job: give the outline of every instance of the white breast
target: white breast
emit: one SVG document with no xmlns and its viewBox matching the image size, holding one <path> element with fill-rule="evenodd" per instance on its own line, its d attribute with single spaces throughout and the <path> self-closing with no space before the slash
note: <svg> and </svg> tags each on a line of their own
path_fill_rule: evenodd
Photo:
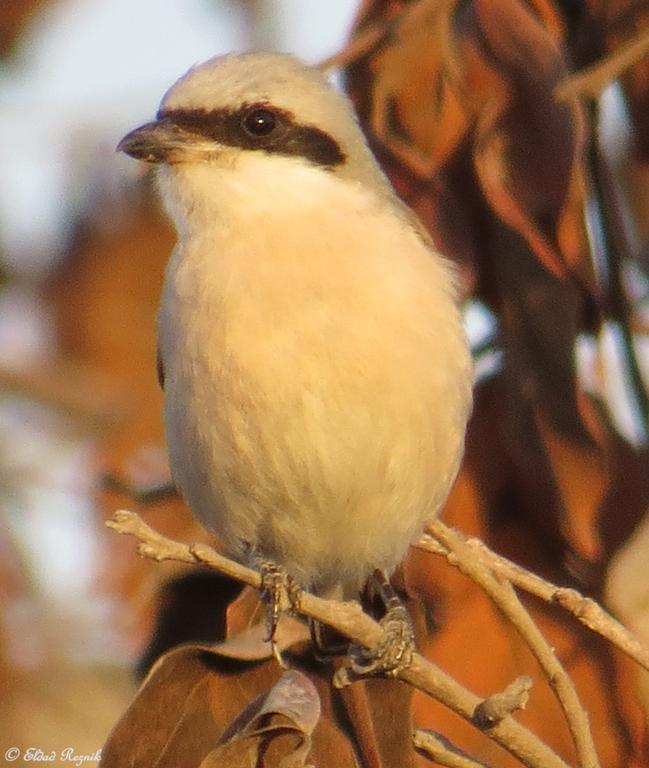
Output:
<svg viewBox="0 0 649 768">
<path fill-rule="evenodd" d="M 174 477 L 193 512 L 218 535 L 227 551 L 241 558 L 247 546 L 283 564 L 301 583 L 322 590 L 341 583 L 349 593 L 376 567 L 392 571 L 424 524 L 445 500 L 458 468 L 470 403 L 471 367 L 447 263 L 429 251 L 403 219 L 355 185 L 282 157 L 267 158 L 261 174 L 258 160 L 245 158 L 232 170 L 195 166 L 168 170 L 161 184 L 182 236 L 169 265 L 160 313 L 160 347 L 165 370 L 165 421 Z"/>
</svg>

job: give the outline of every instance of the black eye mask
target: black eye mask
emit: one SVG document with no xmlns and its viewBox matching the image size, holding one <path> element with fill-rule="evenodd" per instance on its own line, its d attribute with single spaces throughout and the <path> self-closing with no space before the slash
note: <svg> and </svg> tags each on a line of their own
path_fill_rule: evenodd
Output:
<svg viewBox="0 0 649 768">
<path fill-rule="evenodd" d="M 211 110 L 197 109 L 161 109 L 156 116 L 158 120 L 172 123 L 182 130 L 227 145 L 249 150 L 263 150 L 269 153 L 302 157 L 318 166 L 332 168 L 345 163 L 346 156 L 336 141 L 326 132 L 316 127 L 297 123 L 291 113 L 264 103 L 244 105 L 236 111 L 224 108 Z"/>
</svg>

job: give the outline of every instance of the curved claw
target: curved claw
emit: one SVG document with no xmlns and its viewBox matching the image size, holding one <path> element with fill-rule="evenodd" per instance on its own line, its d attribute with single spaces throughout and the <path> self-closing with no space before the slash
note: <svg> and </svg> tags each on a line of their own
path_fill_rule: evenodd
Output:
<svg viewBox="0 0 649 768">
<path fill-rule="evenodd" d="M 377 647 L 371 650 L 355 647 L 350 654 L 350 668 L 355 676 L 360 677 L 383 675 L 392 677 L 410 666 L 415 648 L 413 628 L 407 610 L 402 604 L 390 606 L 380 623 L 383 629 L 383 636 Z"/>
<path fill-rule="evenodd" d="M 302 589 L 288 573 L 282 567 L 271 561 L 264 561 L 259 564 L 262 583 L 261 598 L 268 605 L 267 622 L 268 633 L 266 639 L 273 644 L 280 617 L 283 613 L 298 610 Z"/>
</svg>

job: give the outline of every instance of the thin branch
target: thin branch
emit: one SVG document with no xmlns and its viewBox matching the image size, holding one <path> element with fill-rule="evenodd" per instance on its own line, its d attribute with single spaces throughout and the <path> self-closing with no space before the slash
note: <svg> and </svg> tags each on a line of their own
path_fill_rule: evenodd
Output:
<svg viewBox="0 0 649 768">
<path fill-rule="evenodd" d="M 474 722 L 478 723 L 482 728 L 489 727 L 518 710 L 526 708 L 529 698 L 529 692 L 532 687 L 533 683 L 530 677 L 524 675 L 519 677 L 506 687 L 502 692 L 491 695 L 481 703 L 474 713 Z"/>
<path fill-rule="evenodd" d="M 105 472 L 101 478 L 101 485 L 103 489 L 116 492 L 129 497 L 133 500 L 141 504 L 152 504 L 162 499 L 172 498 L 179 498 L 178 490 L 173 482 L 169 481 L 163 481 L 156 483 L 147 484 L 129 480 L 124 478 L 113 472 Z"/>
<path fill-rule="evenodd" d="M 89 366 L 64 361 L 36 367 L 26 370 L 11 370 L 0 363 L 0 388 L 43 404 L 72 418 L 87 430 L 100 432 L 111 428 L 119 419 L 124 410 L 124 400 L 118 388 L 108 385 L 103 377 Z"/>
<path fill-rule="evenodd" d="M 389 37 L 406 18 L 413 18 L 425 11 L 429 5 L 432 9 L 437 9 L 439 5 L 439 0 L 413 0 L 413 2 L 405 4 L 400 7 L 388 12 L 386 16 L 368 24 L 357 31 L 350 41 L 341 50 L 319 63 L 318 67 L 323 70 L 349 66 L 361 58 L 369 54 Z"/>
<path fill-rule="evenodd" d="M 605 88 L 617 79 L 626 70 L 631 67 L 649 53 L 649 28 L 645 28 L 632 37 L 604 59 L 583 70 L 567 77 L 556 86 L 554 93 L 557 100 L 569 100 L 579 97 L 597 99 Z"/>
<path fill-rule="evenodd" d="M 561 606 L 587 627 L 609 641 L 649 672 L 649 649 L 630 633 L 628 629 L 609 614 L 595 601 L 582 595 L 575 589 L 556 586 L 489 549 L 483 542 L 476 538 L 465 538 L 465 543 L 473 552 L 475 556 L 483 558 L 495 574 L 510 581 L 513 585 L 533 595 L 550 604 L 556 604 Z M 427 551 L 446 556 L 446 549 L 430 536 L 424 535 L 419 541 L 416 546 Z"/>
<path fill-rule="evenodd" d="M 485 561 L 476 558 L 471 550 L 467 547 L 463 537 L 437 520 L 429 524 L 427 531 L 445 548 L 448 561 L 478 584 L 489 596 L 497 607 L 512 623 L 532 652 L 543 671 L 561 706 L 573 740 L 581 768 L 599 768 L 599 762 L 594 745 L 587 714 L 580 702 L 572 681 L 539 629 L 521 603 L 511 583 L 496 576 Z"/>
<path fill-rule="evenodd" d="M 393 26 L 394 18 L 388 18 L 369 24 L 361 30 L 339 51 L 319 63 L 318 68 L 324 71 L 348 66 L 369 53 L 383 41 Z"/>
<path fill-rule="evenodd" d="M 426 729 L 417 729 L 412 737 L 415 748 L 437 763 L 445 768 L 489 768 L 486 764 L 476 761 L 451 744 L 442 735 Z"/>
<path fill-rule="evenodd" d="M 151 528 L 134 513 L 122 510 L 114 513 L 113 519 L 106 524 L 119 533 L 132 535 L 141 541 L 136 550 L 139 554 L 157 561 L 168 560 L 204 564 L 257 589 L 261 588 L 261 577 L 258 572 L 222 556 L 209 547 L 201 544 L 189 545 L 178 543 L 164 537 Z M 335 629 L 355 643 L 371 650 L 378 646 L 383 636 L 383 631 L 379 623 L 363 612 L 359 604 L 354 602 L 343 603 L 320 598 L 304 591 L 300 597 L 299 612 Z M 431 696 L 474 725 L 473 714 L 483 699 L 465 688 L 442 670 L 418 654 L 414 654 L 410 666 L 397 672 L 396 677 Z M 515 721 L 510 715 L 482 732 L 516 757 L 528 768 L 568 768 L 567 764 L 535 735 Z"/>
</svg>

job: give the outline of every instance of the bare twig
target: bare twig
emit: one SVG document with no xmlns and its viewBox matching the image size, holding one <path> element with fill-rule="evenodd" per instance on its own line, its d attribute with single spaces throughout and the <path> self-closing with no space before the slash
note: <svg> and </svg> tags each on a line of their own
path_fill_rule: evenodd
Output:
<svg viewBox="0 0 649 768">
<path fill-rule="evenodd" d="M 106 472 L 101 479 L 102 488 L 109 491 L 114 491 L 123 495 L 128 496 L 133 500 L 142 504 L 149 504 L 154 503 L 161 499 L 173 498 L 178 497 L 178 492 L 174 483 L 169 481 L 163 481 L 155 483 L 140 483 L 136 481 L 130 481 L 113 472 Z"/>
<path fill-rule="evenodd" d="M 382 42 L 394 24 L 394 19 L 390 17 L 368 25 L 356 34 L 342 49 L 318 64 L 319 68 L 325 71 L 336 68 L 348 66 L 360 58 L 366 55 Z"/>
<path fill-rule="evenodd" d="M 587 714 L 580 702 L 572 681 L 529 614 L 522 605 L 511 583 L 496 576 L 484 560 L 476 558 L 465 542 L 464 537 L 439 521 L 430 522 L 427 531 L 445 548 L 448 561 L 478 584 L 489 596 L 497 607 L 512 623 L 532 652 L 543 670 L 561 706 L 573 740 L 581 768 L 599 768 L 599 762 L 594 745 Z"/>
<path fill-rule="evenodd" d="M 387 39 L 408 19 L 416 18 L 429 9 L 437 10 L 439 6 L 439 0 L 414 0 L 410 3 L 406 3 L 392 11 L 388 12 L 385 16 L 359 29 L 349 42 L 342 49 L 318 64 L 319 69 L 326 70 L 348 66 L 371 52 Z"/>
<path fill-rule="evenodd" d="M 24 370 L 12 370 L 0 364 L 0 387 L 4 390 L 44 404 L 53 409 L 70 416 L 87 430 L 99 432 L 110 429 L 125 411 L 125 400 L 118 388 L 106 383 L 105 377 L 89 366 L 67 362 L 60 362 Z"/>
<path fill-rule="evenodd" d="M 649 672 L 649 649 L 643 645 L 619 622 L 610 615 L 595 601 L 582 595 L 578 591 L 571 588 L 559 587 L 530 572 L 508 559 L 492 551 L 481 540 L 474 538 L 465 538 L 466 546 L 473 551 L 474 555 L 485 559 L 494 573 L 508 580 L 515 586 L 535 596 L 548 603 L 559 605 L 571 613 L 584 625 L 609 641 Z M 424 535 L 417 544 L 418 548 L 446 556 L 446 549 L 430 536 Z"/>
<path fill-rule="evenodd" d="M 426 729 L 418 729 L 413 736 L 413 741 L 415 748 L 422 752 L 436 763 L 447 768 L 489 768 L 486 764 L 477 761 L 467 755 L 449 743 L 442 735 Z"/>
<path fill-rule="evenodd" d="M 171 559 L 187 563 L 202 563 L 257 589 L 261 588 L 261 577 L 258 572 L 222 556 L 206 545 L 186 545 L 167 539 L 151 528 L 134 513 L 122 510 L 115 513 L 107 525 L 120 533 L 133 535 L 140 540 L 137 550 L 141 555 L 159 561 Z M 379 623 L 363 612 L 358 603 L 324 600 L 304 591 L 300 598 L 299 612 L 335 629 L 355 643 L 371 650 L 378 646 L 383 636 L 383 631 Z M 418 654 L 414 654 L 410 666 L 396 673 L 398 678 L 423 691 L 452 710 L 471 723 L 475 711 L 483 699 L 465 688 L 442 670 Z M 568 768 L 567 764 L 535 735 L 515 721 L 511 716 L 507 716 L 483 732 L 520 760 L 527 768 Z"/>
<path fill-rule="evenodd" d="M 473 720 L 482 728 L 490 726 L 501 721 L 504 717 L 526 707 L 529 697 L 529 692 L 532 687 L 533 683 L 530 677 L 524 675 L 517 678 L 500 693 L 493 694 L 484 700 L 476 709 Z"/>
<path fill-rule="evenodd" d="M 555 89 L 555 97 L 559 100 L 568 100 L 578 97 L 597 99 L 603 90 L 620 76 L 624 71 L 632 66 L 649 53 L 649 28 L 644 28 L 604 59 L 585 69 L 569 76 L 560 82 Z"/>
</svg>

